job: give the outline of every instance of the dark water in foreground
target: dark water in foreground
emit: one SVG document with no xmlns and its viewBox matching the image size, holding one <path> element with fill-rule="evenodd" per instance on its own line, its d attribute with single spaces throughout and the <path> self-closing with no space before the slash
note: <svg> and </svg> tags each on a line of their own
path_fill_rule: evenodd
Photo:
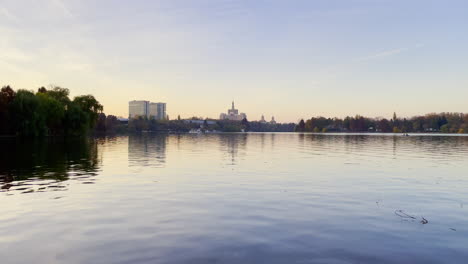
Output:
<svg viewBox="0 0 468 264">
<path fill-rule="evenodd" d="M 53 141 L 34 143 L 0 138 L 0 263 L 299 263 L 468 263 L 468 141 L 468 137 L 360 135 L 264 134 L 221 134 L 217 135 L 171 135 L 123 137 L 89 140 Z M 428 220 L 427 224 L 420 223 L 423 217 Z"/>
</svg>

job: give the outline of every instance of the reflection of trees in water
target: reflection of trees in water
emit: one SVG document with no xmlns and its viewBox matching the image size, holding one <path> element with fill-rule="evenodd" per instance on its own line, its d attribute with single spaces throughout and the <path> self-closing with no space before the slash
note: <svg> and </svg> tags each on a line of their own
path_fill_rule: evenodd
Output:
<svg viewBox="0 0 468 264">
<path fill-rule="evenodd" d="M 456 136 L 448 136 L 426 135 L 421 136 L 413 135 L 406 137 L 400 134 L 388 135 L 366 134 L 346 135 L 348 134 L 330 135 L 305 134 L 298 136 L 298 140 L 302 145 L 306 139 L 305 148 L 308 152 L 314 152 L 320 155 L 336 154 L 345 155 L 360 154 L 354 158 L 362 158 L 366 156 L 377 157 L 391 156 L 393 158 L 419 156 L 422 158 L 433 159 L 439 161 L 462 158 L 468 153 L 467 147 L 468 145 L 468 137 Z"/>
<path fill-rule="evenodd" d="M 226 153 L 230 160 L 230 164 L 234 165 L 236 164 L 236 160 L 239 154 L 239 150 L 244 150 L 246 149 L 247 141 L 248 134 L 241 133 L 243 134 L 221 134 L 219 135 L 219 139 L 221 150 L 222 152 Z"/>
<path fill-rule="evenodd" d="M 0 145 L 3 149 L 0 153 L 0 183 L 2 183 L 2 190 L 16 190 L 28 192 L 34 191 L 37 186 L 39 189 L 35 191 L 44 191 L 52 189 L 63 190 L 65 186 L 58 184 L 71 178 L 88 183 L 92 183 L 100 164 L 98 157 L 98 150 L 96 140 L 88 138 L 78 138 L 68 139 L 48 138 L 44 140 L 34 140 L 4 139 L 0 141 Z"/>
<path fill-rule="evenodd" d="M 165 165 L 166 157 L 166 149 L 167 139 L 168 135 L 158 134 L 145 134 L 143 135 L 132 135 L 128 137 L 128 156 L 129 166 L 137 166 L 162 167 Z"/>
</svg>

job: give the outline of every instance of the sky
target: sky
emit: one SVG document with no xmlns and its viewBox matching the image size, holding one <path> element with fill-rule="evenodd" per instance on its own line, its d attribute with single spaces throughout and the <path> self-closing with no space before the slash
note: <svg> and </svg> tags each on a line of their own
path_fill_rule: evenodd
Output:
<svg viewBox="0 0 468 264">
<path fill-rule="evenodd" d="M 296 122 L 301 118 L 316 116 L 339 117 L 359 114 L 371 117 L 391 117 L 394 111 L 400 116 L 411 116 L 433 112 L 468 112 L 468 1 L 442 0 L 190 0 L 0 0 L 0 85 L 10 85 L 16 89 L 36 89 L 41 86 L 56 85 L 70 89 L 71 95 L 92 94 L 103 104 L 105 113 L 120 116 L 128 116 L 128 100 L 147 100 L 155 102 L 166 102 L 170 118 L 195 116 L 217 118 L 221 112 L 226 112 L 234 99 L 239 112 L 245 112 L 249 120 L 259 120 L 262 114 L 269 120 L 273 115 L 279 122 Z"/>
</svg>

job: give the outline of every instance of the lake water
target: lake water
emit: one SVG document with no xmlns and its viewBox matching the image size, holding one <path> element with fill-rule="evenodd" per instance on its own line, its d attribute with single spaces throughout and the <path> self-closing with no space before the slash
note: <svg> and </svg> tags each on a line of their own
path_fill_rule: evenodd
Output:
<svg viewBox="0 0 468 264">
<path fill-rule="evenodd" d="M 0 138 L 0 263 L 6 263 L 333 263 L 468 263 L 468 137 L 457 136 L 329 135 L 283 133 L 272 134 L 149 135 L 65 141 L 56 139 L 33 143 Z"/>
</svg>

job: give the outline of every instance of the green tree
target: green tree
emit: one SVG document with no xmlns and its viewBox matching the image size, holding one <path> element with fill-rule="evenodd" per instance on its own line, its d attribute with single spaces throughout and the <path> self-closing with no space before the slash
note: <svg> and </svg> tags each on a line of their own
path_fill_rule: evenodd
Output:
<svg viewBox="0 0 468 264">
<path fill-rule="evenodd" d="M 63 121 L 65 114 L 65 106 L 55 99 L 51 97 L 46 93 L 42 92 L 35 94 L 39 101 L 39 110 L 38 108 L 39 114 L 44 119 L 47 129 L 47 134 L 54 135 L 59 133 L 63 127 Z"/>
<path fill-rule="evenodd" d="M 49 90 L 46 90 L 46 93 L 52 98 L 53 98 L 58 101 L 63 105 L 65 106 L 70 104 L 69 93 L 69 89 L 56 86 Z M 43 89 L 39 88 L 39 90 L 45 90 L 45 88 Z"/>
<path fill-rule="evenodd" d="M 441 126 L 440 129 L 442 133 L 449 133 L 449 125 L 447 124 L 445 124 Z"/>
<path fill-rule="evenodd" d="M 72 103 L 77 106 L 88 116 L 87 121 L 88 119 L 88 128 L 93 128 L 95 125 L 97 121 L 99 115 L 103 110 L 103 106 L 91 95 L 81 95 L 83 96 L 79 96 L 75 97 Z"/>
<path fill-rule="evenodd" d="M 47 131 L 47 128 L 45 124 L 45 118 L 44 114 L 40 110 L 40 103 L 39 99 L 35 96 L 33 92 L 25 90 L 18 90 L 14 99 L 11 104 L 12 121 L 14 129 L 17 134 L 24 136 L 36 136 L 45 135 Z"/>
<path fill-rule="evenodd" d="M 88 116 L 78 105 L 74 104 L 70 104 L 65 114 L 64 123 L 65 134 L 70 135 L 81 135 L 85 134 L 88 130 L 89 126 L 89 121 Z"/>
<path fill-rule="evenodd" d="M 8 134 L 12 133 L 11 120 L 11 104 L 14 99 L 16 95 L 16 94 L 13 89 L 9 86 L 4 86 L 0 91 L 0 134 Z"/>
</svg>

